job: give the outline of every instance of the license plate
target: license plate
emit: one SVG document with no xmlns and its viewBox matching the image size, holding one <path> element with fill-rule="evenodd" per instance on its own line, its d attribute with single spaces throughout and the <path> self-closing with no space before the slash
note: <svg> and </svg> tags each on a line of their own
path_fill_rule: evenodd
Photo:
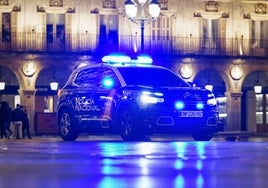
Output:
<svg viewBox="0 0 268 188">
<path fill-rule="evenodd" d="M 203 117 L 203 111 L 179 111 L 179 117 Z"/>
</svg>

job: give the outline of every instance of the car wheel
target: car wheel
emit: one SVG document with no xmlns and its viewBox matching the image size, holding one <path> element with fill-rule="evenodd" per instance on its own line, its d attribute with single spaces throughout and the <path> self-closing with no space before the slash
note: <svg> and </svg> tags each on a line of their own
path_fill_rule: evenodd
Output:
<svg viewBox="0 0 268 188">
<path fill-rule="evenodd" d="M 79 135 L 79 133 L 76 127 L 74 122 L 74 118 L 70 111 L 66 109 L 64 110 L 62 110 L 59 115 L 59 132 L 63 140 L 68 141 L 72 141 L 76 140 Z"/>
<path fill-rule="evenodd" d="M 126 107 L 119 111 L 119 123 L 121 136 L 123 140 L 128 141 L 132 141 L 137 140 L 135 141 L 141 140 L 145 140 L 146 137 L 144 129 L 140 126 L 140 122 L 138 117 L 134 110 Z"/>
<path fill-rule="evenodd" d="M 202 134 L 195 133 L 197 134 L 193 134 L 192 136 L 195 141 L 210 141 L 212 139 L 213 135 L 214 134 L 209 133 L 205 134 L 206 133 L 200 133 Z"/>
<path fill-rule="evenodd" d="M 235 136 L 228 136 L 224 137 L 225 141 L 229 141 L 232 142 L 236 141 L 237 137 Z"/>
</svg>

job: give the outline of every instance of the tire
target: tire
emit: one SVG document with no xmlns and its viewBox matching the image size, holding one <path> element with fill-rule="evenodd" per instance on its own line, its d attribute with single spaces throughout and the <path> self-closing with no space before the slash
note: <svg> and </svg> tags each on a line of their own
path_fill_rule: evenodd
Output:
<svg viewBox="0 0 268 188">
<path fill-rule="evenodd" d="M 120 133 L 123 140 L 128 141 L 138 141 L 145 140 L 146 136 L 145 132 L 145 128 L 141 126 L 141 122 L 137 114 L 134 110 L 129 107 L 123 107 L 119 112 L 118 117 L 118 121 L 120 129 Z"/>
<path fill-rule="evenodd" d="M 193 139 L 196 141 L 210 141 L 212 139 L 213 135 L 214 134 L 208 133 L 199 133 L 201 134 L 196 133 L 192 135 Z"/>
<path fill-rule="evenodd" d="M 61 138 L 65 141 L 73 141 L 77 139 L 79 135 L 79 132 L 76 127 L 73 115 L 72 114 L 69 109 L 63 109 L 59 114 L 58 121 L 59 131 Z"/>
<path fill-rule="evenodd" d="M 232 142 L 236 141 L 237 137 L 235 136 L 227 136 L 223 139 L 225 139 L 225 141 L 229 141 Z"/>
</svg>

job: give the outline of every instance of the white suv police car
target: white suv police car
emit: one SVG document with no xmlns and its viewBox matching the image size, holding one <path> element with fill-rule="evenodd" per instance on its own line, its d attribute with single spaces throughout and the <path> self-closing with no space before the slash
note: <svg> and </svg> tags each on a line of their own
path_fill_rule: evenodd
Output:
<svg viewBox="0 0 268 188">
<path fill-rule="evenodd" d="M 77 69 L 73 71 L 64 87 L 60 90 L 58 100 L 57 115 L 59 132 L 63 140 L 68 141 L 72 141 L 78 138 L 79 134 L 83 132 L 88 132 L 92 134 L 101 133 L 120 133 L 123 140 L 143 140 L 153 133 L 178 134 L 184 133 L 191 134 L 195 140 L 210 140 L 215 132 L 219 131 L 219 125 L 218 108 L 216 100 L 212 92 L 197 87 L 193 87 L 184 81 L 173 72 L 163 67 L 158 66 L 118 65 L 101 64 L 86 66 Z"/>
</svg>

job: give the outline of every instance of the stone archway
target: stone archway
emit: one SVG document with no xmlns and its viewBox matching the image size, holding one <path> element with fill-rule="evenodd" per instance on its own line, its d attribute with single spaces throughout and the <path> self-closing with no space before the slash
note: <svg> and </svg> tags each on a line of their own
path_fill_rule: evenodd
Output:
<svg viewBox="0 0 268 188">
<path fill-rule="evenodd" d="M 71 72 L 68 68 L 60 66 L 55 66 L 57 67 L 46 67 L 41 70 L 38 76 L 36 83 L 35 106 L 35 134 L 39 135 L 42 134 L 57 134 L 58 132 L 56 116 L 57 104 L 56 106 L 57 98 L 57 91 L 59 90 L 54 90 L 50 87 L 50 83 L 54 81 L 58 83 L 58 89 L 64 86 Z"/>
<path fill-rule="evenodd" d="M 242 90 L 243 94 L 242 101 L 242 108 L 241 106 L 242 114 L 242 125 L 244 125 L 244 129 L 247 130 L 261 132 L 268 132 L 268 108 L 267 110 L 268 102 L 268 72 L 267 72 L 260 70 L 252 70 L 254 71 L 248 73 L 243 83 Z M 262 86 L 262 90 L 259 94 L 254 91 L 254 86 L 256 85 L 259 84 Z"/>
<path fill-rule="evenodd" d="M 7 101 L 12 109 L 15 107 L 16 103 L 21 102 L 19 101 L 14 100 L 18 98 L 14 97 L 19 95 L 18 91 L 19 87 L 19 83 L 17 78 L 10 68 L 0 65 L 0 81 L 5 82 L 5 88 L 2 90 L 0 90 L 0 101 Z"/>
<path fill-rule="evenodd" d="M 206 69 L 204 70 L 203 70 L 198 73 L 197 74 L 194 79 L 194 82 L 197 86 L 204 87 L 208 84 L 214 85 L 213 86 L 213 93 L 214 93 L 216 97 L 220 97 L 224 96 L 225 91 L 226 93 L 226 88 L 225 83 L 221 76 L 220 75 L 216 70 Z"/>
<path fill-rule="evenodd" d="M 226 86 L 224 81 L 220 75 L 216 70 L 206 69 L 204 69 L 198 73 L 194 79 L 194 83 L 198 85 L 197 86 L 203 87 L 204 88 L 206 84 L 211 84 L 213 87 L 213 93 L 214 93 L 219 105 L 219 113 L 220 119 L 225 127 L 227 124 L 227 106 L 226 102 L 227 98 L 225 96 L 226 90 Z"/>
<path fill-rule="evenodd" d="M 55 112 L 56 101 L 57 91 L 55 91 L 51 90 L 50 85 L 51 82 L 54 81 L 58 82 L 58 89 L 64 86 L 68 78 L 71 73 L 71 70 L 66 67 L 61 66 L 58 66 L 54 67 L 47 67 L 41 70 L 38 76 L 36 83 L 36 93 L 35 98 L 36 96 L 36 107 L 35 112 L 45 112 L 43 111 Z M 46 104 L 41 104 L 45 100 L 44 98 L 48 97 L 48 96 L 53 98 L 53 107 L 49 109 L 48 110 Z M 41 99 L 41 103 L 40 102 Z"/>
</svg>

